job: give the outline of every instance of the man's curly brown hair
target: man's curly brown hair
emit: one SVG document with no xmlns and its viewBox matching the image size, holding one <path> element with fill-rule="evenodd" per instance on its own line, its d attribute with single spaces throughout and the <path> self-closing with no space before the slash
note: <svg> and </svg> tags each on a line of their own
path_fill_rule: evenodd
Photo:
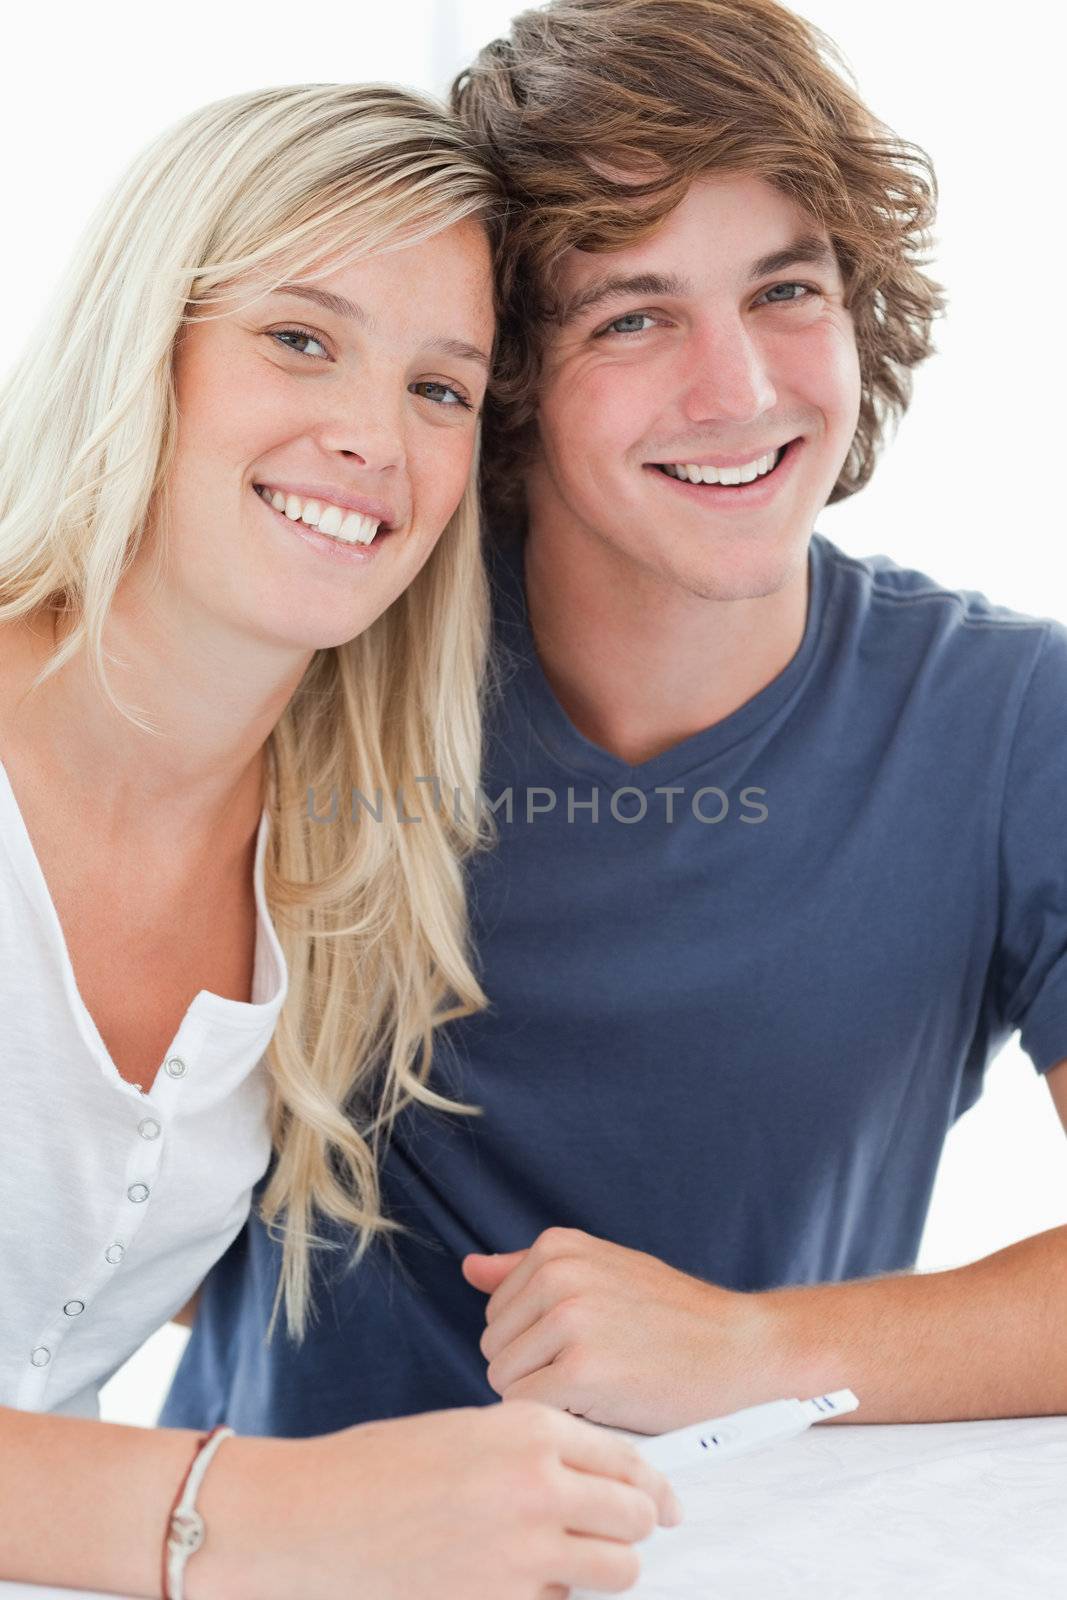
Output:
<svg viewBox="0 0 1067 1600">
<path fill-rule="evenodd" d="M 501 258 L 503 312 L 496 375 L 484 418 L 483 473 L 490 522 L 523 517 L 523 477 L 536 443 L 537 394 L 544 338 L 558 315 L 556 269 L 569 248 L 608 252 L 644 237 L 679 203 L 694 180 L 712 173 L 747 172 L 763 177 L 809 213 L 828 232 L 841 266 L 859 354 L 862 394 L 857 430 L 829 502 L 851 496 L 869 480 L 888 428 L 904 413 L 911 396 L 911 370 L 932 352 L 931 325 L 945 305 L 941 288 L 922 270 L 938 193 L 931 161 L 922 149 L 897 137 L 863 105 L 832 42 L 811 24 L 770 0 L 556 0 L 514 18 L 509 36 L 489 43 L 452 85 L 452 104 L 503 181 L 510 203 L 510 222 Z"/>
</svg>

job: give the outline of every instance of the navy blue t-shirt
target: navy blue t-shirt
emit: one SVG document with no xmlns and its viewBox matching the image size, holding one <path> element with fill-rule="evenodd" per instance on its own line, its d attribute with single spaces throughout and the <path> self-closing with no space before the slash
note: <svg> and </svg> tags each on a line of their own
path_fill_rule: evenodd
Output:
<svg viewBox="0 0 1067 1600">
<path fill-rule="evenodd" d="M 634 768 L 586 740 L 565 715 L 541 671 L 526 620 L 520 549 L 495 562 L 496 635 L 505 680 L 491 723 L 484 793 L 495 804 L 501 842 L 468 869 L 474 934 L 490 1010 L 447 1029 L 432 1081 L 484 1112 L 466 1119 L 412 1107 L 399 1119 L 382 1172 L 385 1210 L 408 1230 L 351 1268 L 344 1249 L 319 1255 L 314 1278 L 318 1317 L 299 1348 L 280 1329 L 265 1343 L 281 1251 L 255 1219 L 212 1274 L 163 1421 L 203 1429 L 225 1419 L 242 1432 L 308 1436 L 372 1418 L 493 1400 L 479 1346 L 485 1298 L 461 1279 L 464 1253 L 524 1248 L 548 1225 L 568 1225 L 648 1252 L 698 1277 L 741 1291 L 878 1274 L 913 1266 L 945 1133 L 980 1092 L 985 1066 L 1016 1028 L 1038 1072 L 1067 1057 L 1067 628 L 1022 616 L 879 558 L 852 560 L 818 534 L 811 543 L 808 619 L 799 651 L 779 676 L 731 716 Z"/>
</svg>

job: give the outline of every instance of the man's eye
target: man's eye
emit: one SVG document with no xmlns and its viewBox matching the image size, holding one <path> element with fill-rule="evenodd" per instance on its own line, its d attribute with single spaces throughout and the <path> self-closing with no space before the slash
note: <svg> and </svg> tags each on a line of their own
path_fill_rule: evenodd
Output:
<svg viewBox="0 0 1067 1600">
<path fill-rule="evenodd" d="M 810 297 L 815 292 L 808 285 L 792 282 L 774 284 L 758 298 L 767 300 L 771 303 L 780 303 L 787 304 L 799 299 Z"/>
<path fill-rule="evenodd" d="M 626 334 L 643 332 L 654 323 L 654 318 L 646 313 L 628 313 L 614 320 L 602 331 L 606 333 L 615 332 Z"/>
<path fill-rule="evenodd" d="M 272 331 L 271 336 L 286 348 L 293 350 L 297 353 L 310 356 L 314 359 L 319 359 L 328 355 L 320 339 L 309 330 L 293 327 Z M 317 354 L 303 347 L 309 344 L 315 345 L 319 348 Z"/>
<path fill-rule="evenodd" d="M 473 408 L 465 396 L 452 386 L 440 382 L 426 380 L 411 385 L 412 392 L 423 393 L 425 397 L 437 404 L 447 408 L 459 406 L 469 410 Z"/>
</svg>

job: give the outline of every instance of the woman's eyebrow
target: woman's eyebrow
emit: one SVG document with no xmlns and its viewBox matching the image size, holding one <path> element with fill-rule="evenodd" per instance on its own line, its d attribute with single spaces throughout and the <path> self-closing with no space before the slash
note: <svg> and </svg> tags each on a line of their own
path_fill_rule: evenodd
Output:
<svg viewBox="0 0 1067 1600">
<path fill-rule="evenodd" d="M 490 365 L 490 356 L 478 347 L 461 340 L 449 337 L 440 337 L 428 341 L 426 348 L 460 360 L 465 360 L 477 363 L 488 369 Z"/>
<path fill-rule="evenodd" d="M 331 292 L 305 285 L 289 283 L 278 285 L 273 292 L 294 295 L 304 298 L 337 315 L 353 320 L 362 325 L 367 325 L 370 319 L 365 311 L 344 297 Z"/>
<path fill-rule="evenodd" d="M 300 284 L 283 284 L 276 287 L 274 293 L 295 295 L 306 299 L 339 316 L 353 320 L 360 326 L 369 327 L 371 319 L 365 310 L 344 297 L 332 292 Z M 427 340 L 427 348 L 458 359 L 475 362 L 487 368 L 491 365 L 489 355 L 478 347 L 463 340 L 443 336 Z"/>
</svg>

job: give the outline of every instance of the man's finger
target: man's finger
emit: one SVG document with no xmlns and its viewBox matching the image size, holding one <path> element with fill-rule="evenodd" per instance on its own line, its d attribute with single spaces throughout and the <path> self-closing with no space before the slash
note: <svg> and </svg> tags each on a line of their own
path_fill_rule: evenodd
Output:
<svg viewBox="0 0 1067 1600">
<path fill-rule="evenodd" d="M 488 1371 L 489 1383 L 501 1396 L 514 1384 L 555 1360 L 565 1346 L 564 1334 L 557 1321 L 543 1317 L 536 1320 L 503 1346 L 491 1359 Z"/>
<path fill-rule="evenodd" d="M 547 1405 L 562 1413 L 569 1408 L 577 1415 L 582 1415 L 582 1408 L 575 1395 L 569 1389 L 564 1377 L 560 1373 L 558 1367 L 550 1364 L 515 1382 L 501 1398 L 506 1402 L 519 1400 L 534 1401 Z"/>
<path fill-rule="evenodd" d="M 521 1253 L 523 1258 L 494 1292 L 486 1309 L 486 1321 L 491 1324 L 523 1293 L 534 1274 L 550 1262 L 573 1252 L 573 1247 L 562 1246 L 553 1238 L 542 1232 L 526 1252 Z"/>
<path fill-rule="evenodd" d="M 466 1280 L 481 1292 L 491 1295 L 526 1255 L 526 1250 L 503 1254 L 491 1255 L 472 1253 L 463 1258 L 461 1269 Z"/>
<path fill-rule="evenodd" d="M 512 1284 L 508 1284 L 508 1300 L 501 1306 L 501 1296 L 490 1302 L 492 1313 L 487 1306 L 486 1326 L 480 1341 L 480 1348 L 487 1361 L 492 1361 L 549 1313 L 554 1311 L 559 1302 L 552 1298 L 549 1287 L 534 1276 L 522 1291 L 512 1292 Z"/>
</svg>

